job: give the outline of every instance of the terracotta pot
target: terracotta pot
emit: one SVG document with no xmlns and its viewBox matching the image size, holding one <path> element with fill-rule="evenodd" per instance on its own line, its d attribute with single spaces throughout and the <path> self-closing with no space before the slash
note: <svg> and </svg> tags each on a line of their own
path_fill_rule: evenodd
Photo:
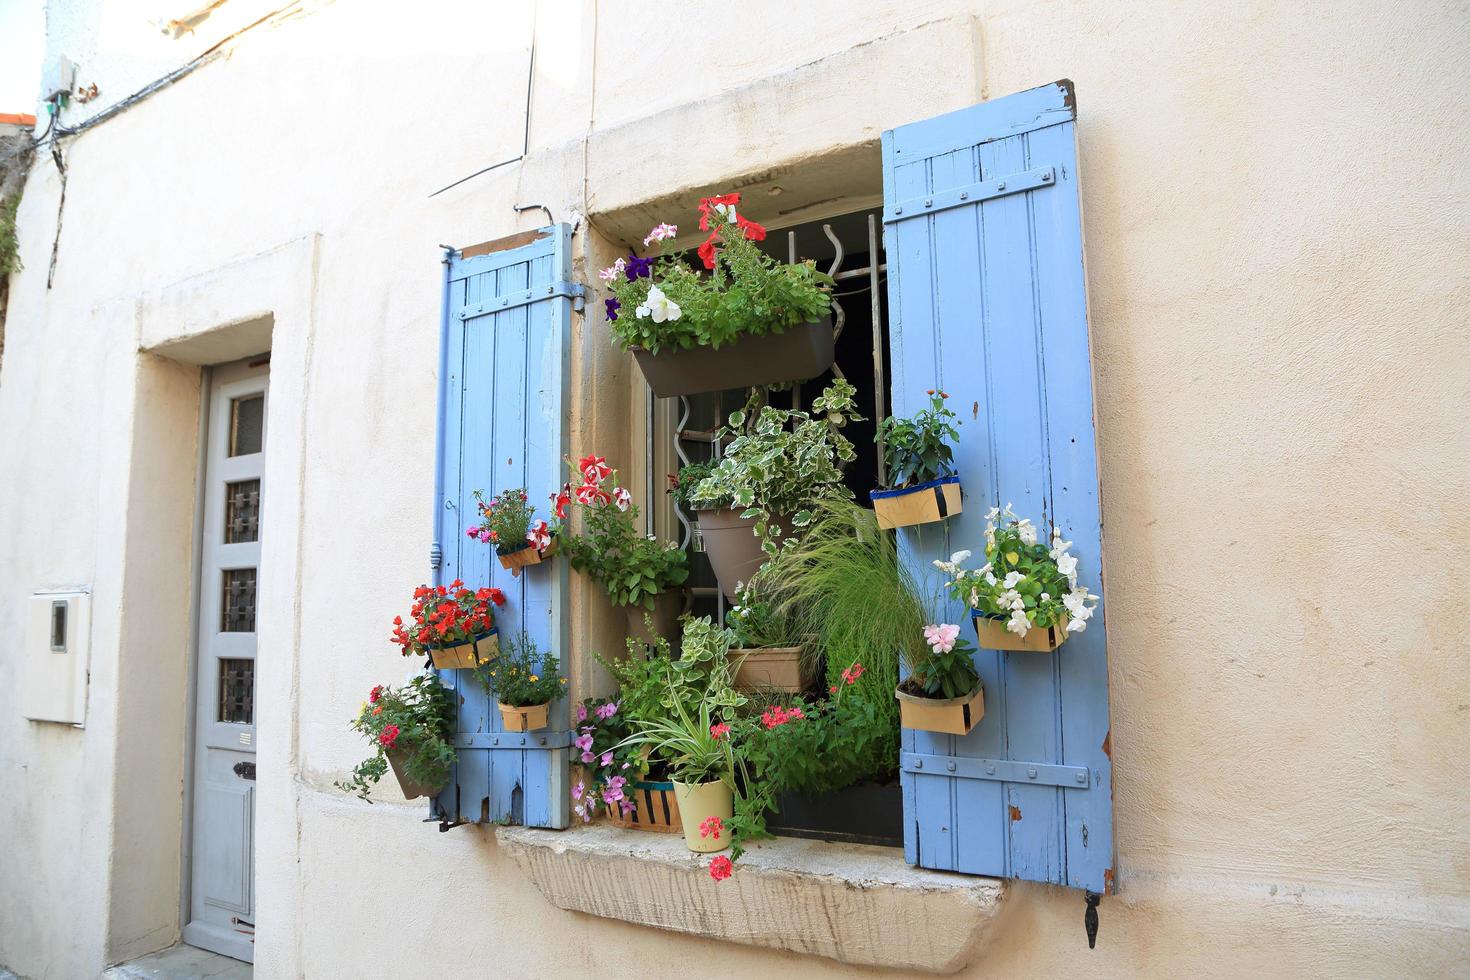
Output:
<svg viewBox="0 0 1470 980">
<path fill-rule="evenodd" d="M 654 608 L 651 612 L 640 606 L 625 606 L 628 626 L 628 636 L 647 645 L 653 645 L 656 639 L 661 638 L 672 643 L 678 632 L 678 620 L 683 604 L 682 592 L 672 590 L 661 593 L 654 598 Z M 645 620 L 645 616 L 652 618 L 653 628 L 651 632 Z"/>
<path fill-rule="evenodd" d="M 447 786 L 447 782 L 438 786 L 430 786 L 415 781 L 408 776 L 406 770 L 408 755 L 403 749 L 387 750 L 386 754 L 391 768 L 403 794 L 406 799 L 413 799 L 421 797 L 435 797 Z"/>
<path fill-rule="evenodd" d="M 897 490 L 874 490 L 869 493 L 880 528 L 891 528 L 937 522 L 960 513 L 962 509 L 962 495 L 958 476 L 952 476 Z"/>
<path fill-rule="evenodd" d="M 650 387 L 656 395 L 663 397 L 711 392 L 761 385 L 808 380 L 822 374 L 833 364 L 835 355 L 833 328 L 829 319 L 790 327 L 780 334 L 746 335 L 720 347 L 664 348 L 656 354 L 637 348 L 633 353 Z"/>
<path fill-rule="evenodd" d="M 983 688 L 978 682 L 973 691 L 963 697 L 951 699 L 931 699 L 896 690 L 895 695 L 900 704 L 900 723 L 902 728 L 923 730 L 958 735 L 967 735 L 984 716 Z"/>
<path fill-rule="evenodd" d="M 1064 642 L 1068 635 L 1065 626 L 1061 624 L 1046 628 L 1032 627 L 1023 639 L 1005 627 L 1006 618 L 972 614 L 972 619 L 981 648 L 995 650 L 1041 652 L 1052 652 Z"/>
<path fill-rule="evenodd" d="M 734 674 L 734 685 L 738 690 L 753 691 L 768 691 L 797 694 L 806 690 L 812 678 L 811 664 L 802 664 L 803 646 L 744 648 L 731 649 L 728 655 Z"/>
<path fill-rule="evenodd" d="M 534 731 L 547 727 L 549 723 L 549 703 L 527 706 L 514 706 L 496 702 L 502 718 L 503 730 L 509 732 L 525 732 Z"/>
<path fill-rule="evenodd" d="M 673 785 L 679 808 L 679 815 L 687 847 L 692 851 L 709 854 L 729 847 L 731 833 L 727 825 L 733 816 L 733 794 L 730 785 L 722 780 L 696 784 L 688 784 L 675 780 Z M 723 825 L 718 839 L 712 834 L 701 836 L 701 826 L 709 817 L 718 817 Z"/>
<path fill-rule="evenodd" d="M 478 636 L 472 641 L 437 647 L 429 647 L 429 653 L 434 666 L 439 669 L 472 669 L 493 659 L 498 653 L 498 628 L 492 628 L 489 632 Z"/>
<path fill-rule="evenodd" d="M 715 510 L 703 510 L 696 513 L 704 544 L 704 549 L 722 591 L 728 599 L 735 599 L 735 585 L 748 582 L 764 564 L 768 557 L 762 549 L 761 539 L 754 534 L 755 519 L 740 518 L 740 511 L 729 508 Z"/>
</svg>

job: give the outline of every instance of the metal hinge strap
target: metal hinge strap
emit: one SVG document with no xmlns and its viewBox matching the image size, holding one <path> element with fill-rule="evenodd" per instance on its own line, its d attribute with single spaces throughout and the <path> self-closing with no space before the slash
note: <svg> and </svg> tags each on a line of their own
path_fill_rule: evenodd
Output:
<svg viewBox="0 0 1470 980">
<path fill-rule="evenodd" d="M 904 200 L 885 208 L 882 221 L 887 224 L 935 213 L 946 209 L 974 204 L 988 200 L 1055 184 L 1055 166 L 1041 168 L 1013 174 Z"/>
<path fill-rule="evenodd" d="M 1090 772 L 1087 767 L 1069 766 L 1018 761 L 910 753 L 901 753 L 901 767 L 904 772 L 941 776 L 1086 789 L 1090 786 Z"/>
<path fill-rule="evenodd" d="M 506 311 L 543 300 L 559 297 L 572 298 L 576 310 L 581 310 L 585 291 L 581 284 L 568 281 L 559 281 L 554 283 L 489 298 L 480 302 L 464 306 L 455 315 L 462 320 Z"/>
<path fill-rule="evenodd" d="M 503 750 L 552 749 L 569 747 L 574 733 L 570 731 L 549 731 L 509 732 L 457 733 L 454 738 L 454 748 L 465 748 Z"/>
</svg>

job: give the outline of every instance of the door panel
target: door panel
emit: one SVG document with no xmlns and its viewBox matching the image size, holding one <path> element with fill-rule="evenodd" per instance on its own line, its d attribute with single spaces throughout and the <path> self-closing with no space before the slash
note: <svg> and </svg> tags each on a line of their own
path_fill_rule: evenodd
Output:
<svg viewBox="0 0 1470 980">
<path fill-rule="evenodd" d="M 206 452 L 196 672 L 190 914 L 184 933 L 185 942 L 247 961 L 253 959 L 254 918 L 253 857 L 255 734 L 256 589 L 260 552 L 260 513 L 268 489 L 263 482 L 267 376 L 266 368 L 237 364 L 216 368 L 210 394 Z"/>
</svg>

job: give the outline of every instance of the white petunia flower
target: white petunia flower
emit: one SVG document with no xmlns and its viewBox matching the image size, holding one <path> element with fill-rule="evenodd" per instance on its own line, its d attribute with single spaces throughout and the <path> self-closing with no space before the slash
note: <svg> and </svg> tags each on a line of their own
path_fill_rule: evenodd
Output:
<svg viewBox="0 0 1470 980">
<path fill-rule="evenodd" d="M 1057 568 L 1060 573 L 1071 578 L 1075 576 L 1078 565 L 1078 561 L 1076 557 L 1072 555 L 1063 553 L 1056 560 Z"/>
<path fill-rule="evenodd" d="M 962 550 L 954 553 L 950 556 L 950 563 L 959 564 L 969 560 L 972 556 L 971 550 Z"/>
<path fill-rule="evenodd" d="M 993 522 L 1000 513 L 999 507 L 994 506 L 985 514 L 985 519 L 990 522 Z"/>
<path fill-rule="evenodd" d="M 1037 541 L 1037 531 L 1035 527 L 1029 519 L 1022 519 L 1017 526 L 1018 533 L 1022 543 L 1028 546 L 1035 545 Z"/>
<path fill-rule="evenodd" d="M 1018 592 L 1012 589 L 1003 592 L 995 598 L 996 605 L 1006 608 L 1015 608 L 1018 603 L 1024 607 L 1024 602 Z"/>
<path fill-rule="evenodd" d="M 1049 552 L 1050 557 L 1054 560 L 1058 559 L 1067 552 L 1073 542 L 1063 541 L 1059 535 L 1054 537 L 1052 547 Z"/>
<path fill-rule="evenodd" d="M 1026 579 L 1025 575 L 1017 571 L 1011 571 L 1006 575 L 1002 586 L 1007 589 L 1014 589 L 1017 584 Z"/>
<path fill-rule="evenodd" d="M 994 586 L 997 584 L 997 580 L 992 572 L 987 571 L 984 575 L 986 581 L 990 586 Z"/>
<path fill-rule="evenodd" d="M 1024 609 L 1015 609 L 1006 624 L 1006 628 L 1020 637 L 1024 638 L 1030 627 L 1030 623 L 1026 616 Z"/>
<path fill-rule="evenodd" d="M 1073 618 L 1083 622 L 1092 615 L 1093 609 L 1086 605 L 1086 601 L 1091 597 L 1085 587 L 1075 589 L 1072 593 L 1063 597 L 1062 601 L 1064 606 Z"/>
<path fill-rule="evenodd" d="M 1067 633 L 1079 633 L 1085 630 L 1086 625 L 1084 620 L 1073 618 L 1067 625 Z"/>
<path fill-rule="evenodd" d="M 676 303 L 668 298 L 658 286 L 654 285 L 650 287 L 648 295 L 644 303 L 636 308 L 635 313 L 637 318 L 651 317 L 654 323 L 659 323 L 680 319 L 681 309 Z"/>
</svg>

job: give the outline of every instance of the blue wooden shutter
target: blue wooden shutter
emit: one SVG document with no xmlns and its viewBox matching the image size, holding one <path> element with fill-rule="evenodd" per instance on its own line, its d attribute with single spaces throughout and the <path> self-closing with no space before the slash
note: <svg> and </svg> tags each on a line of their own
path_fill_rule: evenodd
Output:
<svg viewBox="0 0 1470 980">
<path fill-rule="evenodd" d="M 441 352 L 434 546 L 431 554 L 437 583 L 461 579 L 470 587 L 495 586 L 506 592 L 507 603 L 496 617 L 503 641 L 523 628 L 541 649 L 567 661 L 567 565 L 560 560 L 532 568 L 515 577 L 501 567 L 490 545 L 470 541 L 463 531 L 477 519 L 473 494 L 525 486 L 539 517 L 550 518 L 548 495 L 565 481 L 562 459 L 568 450 L 567 424 L 570 317 L 582 289 L 570 282 L 570 228 L 560 223 L 490 245 L 491 250 L 468 257 L 454 251 L 447 255 Z M 453 782 L 437 799 L 438 812 L 450 820 L 502 822 L 557 828 L 568 826 L 568 700 L 554 703 L 548 730 L 524 734 L 505 732 L 493 699 L 467 671 L 446 671 L 440 676 L 458 690 L 457 761 Z"/>
<path fill-rule="evenodd" d="M 963 421 L 956 459 L 967 499 L 963 514 L 944 524 L 899 531 L 905 559 L 932 581 L 932 560 L 966 548 L 983 555 L 985 511 L 1008 502 L 1048 533 L 1059 524 L 1079 560 L 1079 581 L 1101 593 L 1100 514 L 1072 85 L 1063 81 L 883 133 L 886 250 L 891 323 L 892 404 L 898 416 L 923 408 L 927 388 L 943 387 Z M 1087 629 L 1052 653 L 980 651 L 976 662 L 985 687 L 985 716 L 964 738 L 905 730 L 902 756 L 907 858 L 924 867 L 1049 882 L 1100 892 L 1112 891 L 1114 862 L 1105 610 L 1101 601 Z M 960 603 L 946 602 L 943 620 L 971 626 Z"/>
</svg>

